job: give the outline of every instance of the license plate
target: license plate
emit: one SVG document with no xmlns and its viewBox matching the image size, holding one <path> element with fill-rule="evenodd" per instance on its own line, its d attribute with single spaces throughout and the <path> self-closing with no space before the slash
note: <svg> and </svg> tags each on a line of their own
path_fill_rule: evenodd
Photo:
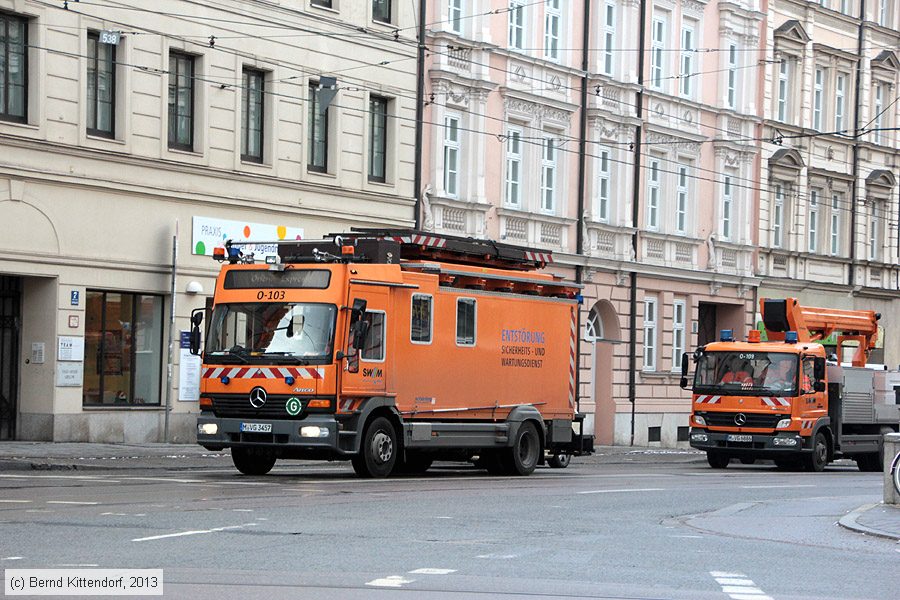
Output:
<svg viewBox="0 0 900 600">
<path fill-rule="evenodd" d="M 249 432 L 272 433 L 272 425 L 269 423 L 248 423 L 242 422 L 240 428 L 240 432 Z"/>
<path fill-rule="evenodd" d="M 727 442 L 752 442 L 753 440 L 752 435 L 745 435 L 731 434 L 727 436 Z"/>
</svg>

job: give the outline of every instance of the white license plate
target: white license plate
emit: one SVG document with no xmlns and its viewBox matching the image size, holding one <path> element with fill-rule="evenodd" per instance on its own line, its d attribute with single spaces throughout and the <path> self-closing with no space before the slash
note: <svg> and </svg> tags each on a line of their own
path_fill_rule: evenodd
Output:
<svg viewBox="0 0 900 600">
<path fill-rule="evenodd" d="M 251 432 L 272 433 L 272 424 L 268 423 L 248 423 L 242 422 L 240 428 L 240 432 Z"/>
<path fill-rule="evenodd" d="M 727 436 L 727 442 L 752 442 L 753 440 L 752 435 L 745 435 L 731 434 Z"/>
</svg>

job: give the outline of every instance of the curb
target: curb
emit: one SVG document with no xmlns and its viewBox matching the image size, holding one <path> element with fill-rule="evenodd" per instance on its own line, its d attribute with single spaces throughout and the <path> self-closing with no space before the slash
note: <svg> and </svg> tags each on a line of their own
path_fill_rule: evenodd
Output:
<svg viewBox="0 0 900 600">
<path fill-rule="evenodd" d="M 866 504 L 852 511 L 840 519 L 837 523 L 843 528 L 862 534 L 896 541 L 900 541 L 900 534 L 893 533 L 868 527 L 859 523 L 858 520 L 863 514 L 875 507 L 880 506 L 880 504 Z"/>
</svg>

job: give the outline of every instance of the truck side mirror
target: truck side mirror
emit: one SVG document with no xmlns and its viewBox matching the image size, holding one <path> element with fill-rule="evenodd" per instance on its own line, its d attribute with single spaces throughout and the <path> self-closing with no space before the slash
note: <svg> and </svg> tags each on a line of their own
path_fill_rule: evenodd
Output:
<svg viewBox="0 0 900 600">
<path fill-rule="evenodd" d="M 826 359 L 817 356 L 814 360 L 814 378 L 819 381 L 824 381 L 826 374 Z"/>
<path fill-rule="evenodd" d="M 680 387 L 685 390 L 688 386 L 688 380 L 687 376 L 688 368 L 688 359 L 689 355 L 687 352 L 683 352 L 681 360 L 681 372 Z"/>
<path fill-rule="evenodd" d="M 826 382 L 822 380 L 816 380 L 814 384 L 814 391 L 819 392 L 823 392 L 827 390 Z"/>
<path fill-rule="evenodd" d="M 366 310 L 367 305 L 367 301 L 365 299 L 355 298 L 353 304 L 351 308 L 350 323 L 351 327 L 357 323 L 362 317 Z"/>
<path fill-rule="evenodd" d="M 196 309 L 192 312 L 191 321 L 192 326 L 189 336 L 189 350 L 192 355 L 200 355 L 201 337 L 201 333 L 199 327 L 203 320 L 204 312 L 205 309 Z"/>
<path fill-rule="evenodd" d="M 369 331 L 369 321 L 361 320 L 355 323 L 352 331 L 351 342 L 353 348 L 360 349 L 363 347 Z"/>
</svg>

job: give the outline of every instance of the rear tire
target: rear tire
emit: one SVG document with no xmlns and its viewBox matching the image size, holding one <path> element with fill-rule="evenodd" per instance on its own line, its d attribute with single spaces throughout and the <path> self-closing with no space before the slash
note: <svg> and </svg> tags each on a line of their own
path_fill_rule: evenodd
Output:
<svg viewBox="0 0 900 600">
<path fill-rule="evenodd" d="M 397 465 L 397 471 L 408 474 L 421 474 L 426 472 L 431 466 L 433 462 L 433 458 L 429 454 L 408 451 L 403 461 Z"/>
<path fill-rule="evenodd" d="M 548 463 L 551 468 L 566 468 L 570 463 L 571 459 L 571 455 L 567 453 L 563 452 L 564 453 L 554 454 L 548 461 Z"/>
<path fill-rule="evenodd" d="M 883 468 L 883 460 L 880 453 L 869 453 L 855 456 L 855 461 L 858 467 L 861 472 L 880 472 Z"/>
<path fill-rule="evenodd" d="M 726 469 L 730 461 L 730 457 L 729 456 L 719 452 L 707 451 L 707 460 L 710 467 L 714 469 Z"/>
<path fill-rule="evenodd" d="M 506 475 L 523 476 L 531 474 L 535 469 L 543 451 L 539 435 L 533 423 L 525 421 L 519 426 L 513 445 L 502 452 L 500 456 Z"/>
<path fill-rule="evenodd" d="M 825 435 L 820 432 L 815 435 L 812 452 L 804 458 L 804 466 L 806 470 L 813 472 L 822 472 L 828 462 L 828 444 Z"/>
<path fill-rule="evenodd" d="M 366 428 L 359 453 L 351 459 L 354 470 L 358 476 L 365 478 L 380 478 L 387 477 L 392 471 L 397 461 L 398 447 L 396 431 L 390 421 L 384 417 L 376 417 Z"/>
<path fill-rule="evenodd" d="M 273 467 L 276 462 L 276 458 L 273 452 L 265 449 L 258 448 L 232 447 L 231 454 L 234 465 L 243 475 L 259 476 L 267 474 Z"/>
</svg>

